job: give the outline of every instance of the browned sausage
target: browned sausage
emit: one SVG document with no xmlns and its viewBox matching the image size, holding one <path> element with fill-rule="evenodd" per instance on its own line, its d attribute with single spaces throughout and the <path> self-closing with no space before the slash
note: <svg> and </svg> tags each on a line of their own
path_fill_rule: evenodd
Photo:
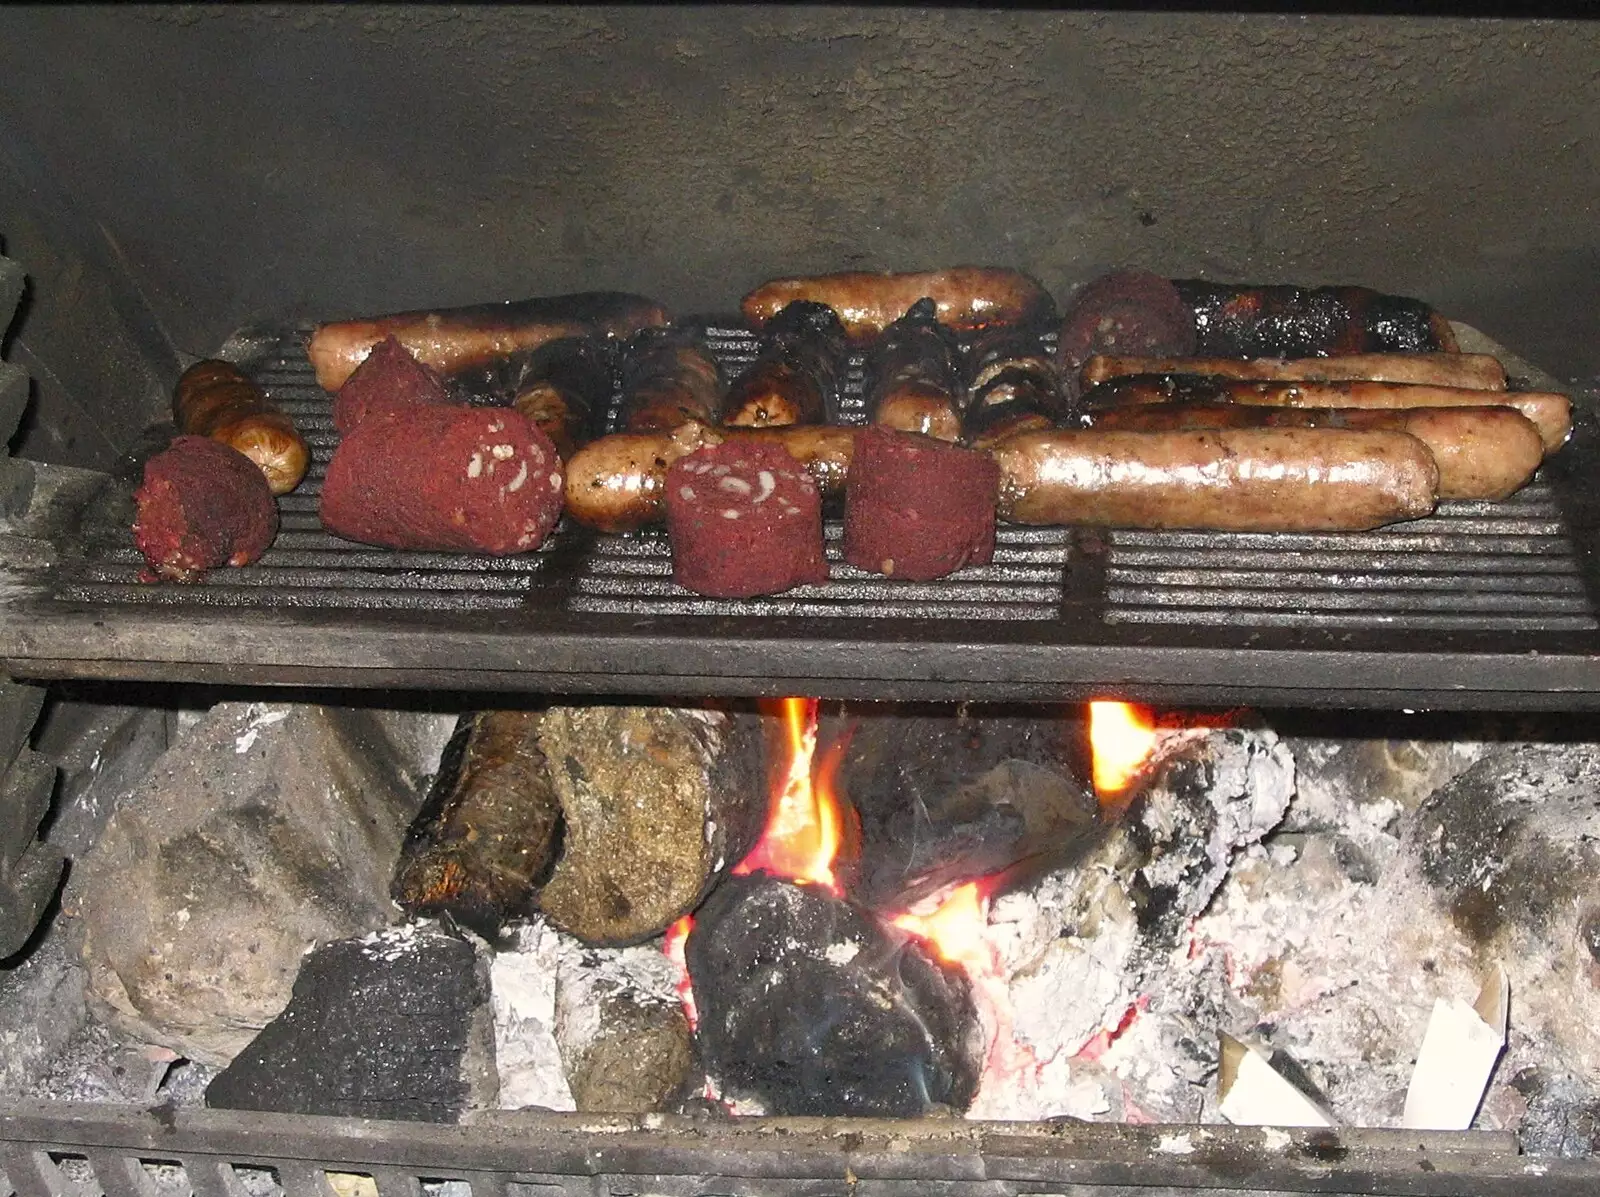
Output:
<svg viewBox="0 0 1600 1197">
<path fill-rule="evenodd" d="M 812 425 L 757 429 L 716 429 L 690 422 L 670 432 L 647 434 L 622 433 L 600 438 L 578 451 L 566 466 L 566 511 L 580 524 L 603 531 L 623 533 L 664 519 L 663 488 L 668 467 L 681 457 L 704 446 L 730 440 L 745 440 L 779 444 L 808 469 L 825 495 L 841 493 L 854 449 L 854 429 L 836 426 Z"/>
<path fill-rule="evenodd" d="M 889 325 L 867 354 L 865 366 L 865 391 L 867 408 L 873 422 L 896 430 L 914 432 L 951 442 L 960 439 L 963 392 L 959 347 L 951 330 L 938 322 L 935 300 L 925 296 Z"/>
<path fill-rule="evenodd" d="M 840 384 L 846 365 L 847 338 L 837 315 L 827 305 L 799 300 L 788 305 L 764 325 L 756 361 L 733 380 L 722 403 L 722 422 L 728 426 L 761 427 L 824 423 L 837 403 Z"/>
<path fill-rule="evenodd" d="M 1096 354 L 1085 363 L 1080 376 L 1084 389 L 1116 377 L 1146 374 L 1187 374 L 1254 380 L 1290 380 L 1313 381 L 1367 380 L 1503 391 L 1507 385 L 1506 372 L 1497 357 L 1481 354 L 1451 353 L 1377 353 L 1289 359 L 1273 358 L 1120 357 Z"/>
<path fill-rule="evenodd" d="M 429 311 L 411 311 L 370 318 L 327 323 L 315 329 L 307 350 L 320 386 L 331 392 L 337 390 L 376 343 L 394 334 L 418 360 L 447 375 L 477 363 L 531 349 L 558 338 L 576 336 L 628 337 L 642 328 L 666 325 L 670 317 L 654 300 L 620 292 L 587 292 Z"/>
<path fill-rule="evenodd" d="M 1421 441 L 1403 432 L 1270 428 L 1188 432 L 1056 431 L 1021 434 L 991 450 L 1001 468 L 1000 515 L 1016 523 L 1252 531 L 1360 531 L 1429 514 L 1434 505 L 1439 473 L 1431 455 Z"/>
<path fill-rule="evenodd" d="M 689 422 L 715 423 L 722 393 L 722 371 L 715 357 L 691 333 L 680 329 L 647 329 L 638 334 L 627 346 L 623 374 L 623 396 L 619 423 L 627 431 L 640 433 L 669 431 Z"/>
<path fill-rule="evenodd" d="M 1412 384 L 1360 381 L 1301 382 L 1263 382 L 1174 375 L 1116 377 L 1086 392 L 1084 402 L 1089 409 L 1143 403 L 1194 402 L 1289 407 L 1338 408 L 1368 408 L 1451 407 L 1493 405 L 1514 407 L 1536 426 L 1548 453 L 1563 444 L 1571 432 L 1571 401 L 1566 395 L 1549 392 L 1501 392 Z"/>
<path fill-rule="evenodd" d="M 1037 281 L 1016 270 L 992 267 L 957 267 L 939 271 L 896 273 L 849 272 L 777 279 L 766 283 L 745 295 L 740 306 L 746 319 L 759 326 L 793 301 L 808 300 L 826 304 L 839 315 L 853 346 L 866 345 L 923 296 L 936 301 L 939 322 L 959 331 L 968 331 L 1000 323 L 1016 323 L 1047 319 L 1053 311 L 1053 300 Z"/>
<path fill-rule="evenodd" d="M 264 391 L 229 362 L 209 359 L 196 363 L 182 374 L 175 388 L 173 414 L 179 433 L 204 436 L 238 450 L 260 467 L 274 496 L 295 490 L 309 466 L 309 449 L 288 415 L 271 402 Z"/>
<path fill-rule="evenodd" d="M 1426 444 L 1439 469 L 1439 498 L 1500 500 L 1526 485 L 1541 464 L 1544 448 L 1538 430 L 1521 413 L 1510 407 L 1493 406 L 1444 408 L 1354 409 L 1269 408 L 1234 405 L 1156 404 L 1107 409 L 1088 417 L 1092 428 L 1110 431 L 1194 431 L 1230 428 L 1330 428 L 1366 431 L 1383 430 L 1407 432 Z"/>
</svg>

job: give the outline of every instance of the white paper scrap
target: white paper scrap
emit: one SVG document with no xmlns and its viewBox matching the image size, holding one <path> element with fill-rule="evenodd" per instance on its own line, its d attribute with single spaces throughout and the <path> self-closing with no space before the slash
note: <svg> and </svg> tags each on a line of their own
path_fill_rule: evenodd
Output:
<svg viewBox="0 0 1600 1197">
<path fill-rule="evenodd" d="M 1234 1125 L 1271 1126 L 1332 1127 L 1337 1124 L 1329 1113 L 1275 1070 L 1264 1056 L 1232 1036 L 1222 1033 L 1219 1037 L 1219 1113 Z"/>
<path fill-rule="evenodd" d="M 1406 1129 L 1469 1130 L 1506 1041 L 1509 1003 L 1509 984 L 1503 966 L 1497 964 L 1484 984 L 1475 1003 L 1470 1005 L 1459 999 L 1436 999 L 1409 1086 L 1401 1124 Z"/>
</svg>

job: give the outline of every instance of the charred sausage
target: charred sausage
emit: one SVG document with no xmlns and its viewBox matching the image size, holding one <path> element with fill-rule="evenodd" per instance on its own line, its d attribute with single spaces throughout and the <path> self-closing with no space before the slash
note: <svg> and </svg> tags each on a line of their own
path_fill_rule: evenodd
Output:
<svg viewBox="0 0 1600 1197">
<path fill-rule="evenodd" d="M 668 431 L 690 422 L 715 423 L 721 402 L 722 374 L 719 363 L 691 333 L 677 329 L 646 329 L 630 341 L 624 357 L 622 406 L 619 423 L 625 430 L 639 433 Z"/>
<path fill-rule="evenodd" d="M 1001 468 L 999 514 L 1016 523 L 1252 531 L 1360 531 L 1429 514 L 1434 505 L 1439 473 L 1431 454 L 1419 440 L 1405 432 L 1269 428 L 1187 432 L 1057 431 L 1020 434 L 991 450 Z"/>
<path fill-rule="evenodd" d="M 371 318 L 327 323 L 315 329 L 307 350 L 320 386 L 331 392 L 339 387 L 376 343 L 393 334 L 423 363 L 447 375 L 469 366 L 533 348 L 558 338 L 576 336 L 626 337 L 643 328 L 666 325 L 669 319 L 665 310 L 651 299 L 619 292 L 585 292 L 565 295 L 427 311 L 411 311 Z"/>
<path fill-rule="evenodd" d="M 551 439 L 563 461 L 598 431 L 598 422 L 613 392 L 611 356 L 605 343 L 592 337 L 569 337 L 459 372 L 446 380 L 458 391 L 477 401 L 512 406 L 530 419 Z"/>
<path fill-rule="evenodd" d="M 271 402 L 264 391 L 229 362 L 209 358 L 193 364 L 180 378 L 174 392 L 173 414 L 179 433 L 204 436 L 238 450 L 260 467 L 274 496 L 295 490 L 309 466 L 309 449 L 288 415 Z"/>
<path fill-rule="evenodd" d="M 865 346 L 924 296 L 935 300 L 939 322 L 958 331 L 971 331 L 994 324 L 1030 322 L 1049 318 L 1054 308 L 1049 295 L 1037 281 L 1017 270 L 989 267 L 957 267 L 939 271 L 917 272 L 851 272 L 775 279 L 745 294 L 741 306 L 745 318 L 759 327 L 793 301 L 805 300 L 825 304 L 837 313 L 853 346 Z"/>
<path fill-rule="evenodd" d="M 738 427 L 766 427 L 825 423 L 836 404 L 846 361 L 847 343 L 844 328 L 830 306 L 799 300 L 788 305 L 763 326 L 757 360 L 732 381 L 722 403 L 722 424 Z"/>
<path fill-rule="evenodd" d="M 702 447 L 732 441 L 779 444 L 807 468 L 825 496 L 842 493 L 853 452 L 854 429 L 835 426 L 813 425 L 758 429 L 714 429 L 699 423 L 688 423 L 672 431 L 650 434 L 622 433 L 604 437 L 579 450 L 566 466 L 566 511 L 580 524 L 606 532 L 630 531 L 660 521 L 664 515 L 664 491 L 667 469 L 678 459 Z"/>
<path fill-rule="evenodd" d="M 964 388 L 961 373 L 959 347 L 951 330 L 937 321 L 937 305 L 931 297 L 923 297 L 888 327 L 866 355 L 866 406 L 873 422 L 900 431 L 916 432 L 946 441 L 957 441 L 961 434 L 961 410 Z"/>
<path fill-rule="evenodd" d="M 1179 295 L 1195 316 L 1196 353 L 1203 356 L 1263 357 L 1296 357 L 1375 352 L 1453 352 L 1459 349 L 1449 322 L 1420 300 L 1385 294 L 1364 287 L 1348 286 L 1315 287 L 1234 285 L 1192 280 L 1173 280 Z"/>
<path fill-rule="evenodd" d="M 975 448 L 984 449 L 1020 432 L 1051 428 L 1068 416 L 1069 408 L 1060 373 L 1032 331 L 1015 326 L 1000 326 L 981 333 L 971 349 L 970 371 L 962 431 L 963 441 Z"/>
<path fill-rule="evenodd" d="M 1238 428 L 1326 428 L 1366 431 L 1386 430 L 1410 433 L 1427 446 L 1438 467 L 1440 499 L 1503 500 L 1531 480 L 1543 458 L 1543 442 L 1535 425 L 1513 408 L 1500 406 L 1386 409 L 1354 409 L 1270 408 L 1233 405 L 1158 404 L 1108 409 L 1092 414 L 1089 427 L 1107 431 L 1196 431 Z"/>
<path fill-rule="evenodd" d="M 1314 381 L 1364 380 L 1459 387 L 1471 389 L 1505 391 L 1507 384 L 1505 369 L 1497 358 L 1482 354 L 1452 353 L 1377 353 L 1289 359 L 1277 358 L 1120 357 L 1096 354 L 1085 363 L 1079 376 L 1085 389 L 1116 377 L 1146 374 L 1185 374 L 1271 381 L 1283 380 Z"/>
<path fill-rule="evenodd" d="M 1263 382 L 1170 375 L 1113 378 L 1084 394 L 1086 408 L 1112 407 L 1130 404 L 1180 402 L 1218 403 L 1286 407 L 1399 409 L 1414 407 L 1509 406 L 1519 411 L 1538 428 L 1547 453 L 1563 444 L 1571 432 L 1571 402 L 1566 395 L 1549 392 L 1500 392 L 1410 384 L 1357 381 L 1302 382 Z"/>
</svg>

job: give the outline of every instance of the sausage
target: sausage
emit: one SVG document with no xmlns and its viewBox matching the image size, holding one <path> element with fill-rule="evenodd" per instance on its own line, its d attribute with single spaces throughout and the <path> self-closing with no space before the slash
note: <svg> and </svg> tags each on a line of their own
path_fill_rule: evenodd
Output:
<svg viewBox="0 0 1600 1197">
<path fill-rule="evenodd" d="M 309 466 L 309 450 L 290 417 L 269 400 L 265 392 L 231 363 L 207 358 L 188 368 L 180 378 L 174 392 L 173 417 L 180 434 L 204 436 L 240 451 L 261 469 L 274 496 L 288 493 L 300 484 Z"/>
<path fill-rule="evenodd" d="M 975 448 L 986 448 L 1020 432 L 1050 428 L 1068 417 L 1069 407 L 1059 371 L 1033 332 L 1013 326 L 1002 326 L 982 332 L 971 349 L 970 371 L 962 429 L 963 441 Z"/>
<path fill-rule="evenodd" d="M 1097 386 L 1083 396 L 1086 408 L 1179 401 L 1289 407 L 1342 408 L 1367 408 L 1450 407 L 1492 405 L 1514 407 L 1536 426 L 1548 453 L 1562 445 L 1571 433 L 1571 401 L 1566 395 L 1550 392 L 1500 392 L 1410 384 L 1358 381 L 1301 382 L 1264 382 L 1171 375 L 1117 377 Z"/>
<path fill-rule="evenodd" d="M 477 401 L 512 406 L 533 421 L 550 438 L 563 462 L 598 430 L 597 424 L 613 392 L 612 361 L 605 342 L 589 337 L 565 337 L 527 351 L 462 370 L 446 379 L 456 390 Z"/>
<path fill-rule="evenodd" d="M 1068 524 L 1147 528 L 1185 528 L 1230 531 L 1360 531 L 1426 515 L 1433 509 L 1438 481 L 1436 462 L 1420 440 L 1404 432 L 1287 428 L 1157 432 L 1083 430 L 1024 433 L 991 450 L 1001 468 L 1000 516 L 1021 524 Z"/>
<path fill-rule="evenodd" d="M 935 301 L 939 322 L 957 331 L 973 331 L 993 324 L 1034 322 L 1051 318 L 1054 303 L 1039 282 L 1021 272 L 1007 268 L 966 266 L 928 272 L 848 272 L 771 280 L 745 295 L 740 303 L 743 314 L 753 325 L 761 326 L 791 302 L 806 300 L 825 304 L 837 313 L 853 346 L 865 346 L 918 301 L 927 296 Z"/>
<path fill-rule="evenodd" d="M 1420 300 L 1384 294 L 1364 287 L 1346 286 L 1316 287 L 1217 284 L 1201 280 L 1172 280 L 1179 295 L 1195 316 L 1196 355 L 1234 357 L 1296 357 L 1375 352 L 1454 352 L 1459 348 L 1449 322 Z"/>
<path fill-rule="evenodd" d="M 688 422 L 715 423 L 719 411 L 722 388 L 722 370 L 716 358 L 690 333 L 677 329 L 646 329 L 634 337 L 625 350 L 623 374 L 623 394 L 619 424 L 629 432 L 670 431 Z"/>
<path fill-rule="evenodd" d="M 865 392 L 867 409 L 873 422 L 900 431 L 916 432 L 946 441 L 957 441 L 961 434 L 960 410 L 964 396 L 959 347 L 952 332 L 937 321 L 937 305 L 931 297 L 924 297 L 911 306 L 903 316 L 891 323 L 867 354 L 865 365 Z"/>
<path fill-rule="evenodd" d="M 1304 358 L 1126 357 L 1095 355 L 1085 363 L 1079 376 L 1084 389 L 1115 377 L 1143 374 L 1189 374 L 1255 380 L 1290 380 L 1315 381 L 1364 380 L 1459 387 L 1473 389 L 1504 391 L 1508 382 L 1501 362 L 1491 355 L 1459 353 L 1376 353 Z"/>
<path fill-rule="evenodd" d="M 409 311 L 371 318 L 326 323 L 315 329 L 307 348 L 320 387 L 335 392 L 376 343 L 394 334 L 419 361 L 445 374 L 570 336 L 627 337 L 645 327 L 663 326 L 670 320 L 666 311 L 653 300 L 621 292 L 586 292 L 428 311 Z"/>
<path fill-rule="evenodd" d="M 761 427 L 824 423 L 837 402 L 847 351 L 846 335 L 837 315 L 825 304 L 799 300 L 788 305 L 763 326 L 757 360 L 732 381 L 722 404 L 722 423 L 730 426 Z"/>
<path fill-rule="evenodd" d="M 660 521 L 664 516 L 665 474 L 674 461 L 702 447 L 728 441 L 779 444 L 807 468 L 825 496 L 842 494 L 853 451 L 855 429 L 825 425 L 805 425 L 775 428 L 715 429 L 693 421 L 672 431 L 649 434 L 621 433 L 603 437 L 580 449 L 566 466 L 566 511 L 580 524 L 606 532 L 626 532 Z"/>
<path fill-rule="evenodd" d="M 1089 427 L 1110 431 L 1194 431 L 1233 428 L 1328 428 L 1367 431 L 1384 430 L 1407 432 L 1426 444 L 1439 469 L 1438 496 L 1444 499 L 1500 500 L 1509 496 L 1530 480 L 1542 462 L 1543 444 L 1537 428 L 1516 409 L 1499 406 L 1389 409 L 1266 408 L 1235 405 L 1160 404 L 1112 408 L 1092 414 Z"/>
</svg>

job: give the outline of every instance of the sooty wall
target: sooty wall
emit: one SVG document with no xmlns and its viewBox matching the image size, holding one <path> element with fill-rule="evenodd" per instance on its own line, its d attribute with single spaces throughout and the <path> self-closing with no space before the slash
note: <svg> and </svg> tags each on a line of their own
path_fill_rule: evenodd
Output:
<svg viewBox="0 0 1600 1197">
<path fill-rule="evenodd" d="M 31 301 L 10 350 L 39 380 L 38 410 L 19 450 L 47 460 L 103 465 L 161 406 L 179 365 L 244 323 L 596 287 L 642 289 L 681 309 L 727 307 L 747 285 L 775 272 L 993 262 L 1030 268 L 1057 292 L 1115 263 L 1229 279 L 1360 282 L 1423 296 L 1572 380 L 1600 374 L 1600 239 L 1592 194 L 1600 174 L 1600 26 L 1581 21 L 856 7 L 232 8 L 0 9 L 0 237 L 35 276 Z"/>
</svg>

